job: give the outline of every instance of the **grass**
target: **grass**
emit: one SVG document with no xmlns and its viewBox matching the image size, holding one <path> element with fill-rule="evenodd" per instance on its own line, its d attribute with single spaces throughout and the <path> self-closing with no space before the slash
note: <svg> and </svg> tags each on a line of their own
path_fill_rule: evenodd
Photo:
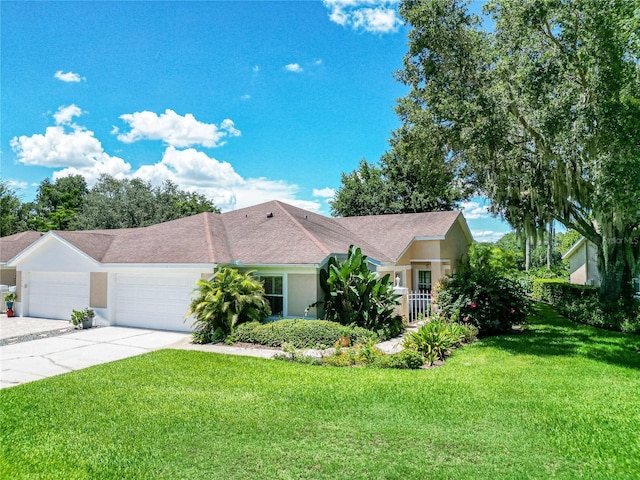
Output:
<svg viewBox="0 0 640 480">
<path fill-rule="evenodd" d="M 0 478 L 95 479 L 148 478 L 299 479 L 345 478 L 356 479 L 549 479 L 638 479 L 640 468 L 640 338 L 569 323 L 542 305 L 524 333 L 488 338 L 456 351 L 441 368 L 414 371 L 321 367 L 198 352 L 165 350 L 0 391 L 1 411 L 0 446 Z"/>
</svg>

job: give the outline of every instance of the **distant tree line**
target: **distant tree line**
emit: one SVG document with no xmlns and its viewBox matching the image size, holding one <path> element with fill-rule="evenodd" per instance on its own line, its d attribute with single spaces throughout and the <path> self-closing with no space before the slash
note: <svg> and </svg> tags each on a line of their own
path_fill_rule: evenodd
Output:
<svg viewBox="0 0 640 480">
<path fill-rule="evenodd" d="M 47 178 L 39 185 L 35 200 L 31 202 L 22 202 L 16 192 L 5 182 L 0 182 L 0 236 L 6 236 L 25 231 L 80 230 L 110 229 L 143 227 L 204 212 L 220 212 L 211 200 L 200 194 L 180 190 L 177 185 L 170 181 L 166 181 L 160 186 L 154 186 L 140 179 L 119 179 L 103 174 L 92 188 L 88 188 L 85 178 L 79 175 L 65 177 L 52 181 Z"/>
</svg>

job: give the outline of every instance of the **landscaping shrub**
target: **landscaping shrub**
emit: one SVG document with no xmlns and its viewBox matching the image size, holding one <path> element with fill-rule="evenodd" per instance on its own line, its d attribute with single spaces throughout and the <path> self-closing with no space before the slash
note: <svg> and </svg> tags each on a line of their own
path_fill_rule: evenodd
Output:
<svg viewBox="0 0 640 480">
<path fill-rule="evenodd" d="M 241 273 L 234 269 L 225 267 L 215 272 L 210 280 L 199 280 L 186 317 L 195 316 L 193 341 L 197 343 L 211 341 L 219 336 L 216 331 L 221 330 L 225 335 L 229 333 L 238 325 L 244 322 L 258 321 L 271 314 L 270 307 L 264 296 L 264 288 L 261 282 L 253 277 L 252 272 Z"/>
<path fill-rule="evenodd" d="M 480 335 L 496 334 L 510 331 L 513 325 L 524 323 L 529 309 L 529 302 L 523 290 L 519 284 L 502 276 L 488 266 L 481 268 L 471 268 L 467 266 L 460 269 L 452 278 L 448 278 L 438 283 L 435 289 L 435 300 L 439 313 L 450 320 L 475 325 L 479 330 Z"/>
<path fill-rule="evenodd" d="M 412 349 L 405 349 L 397 353 L 381 357 L 376 365 L 382 368 L 403 369 L 419 369 L 426 362 L 422 354 L 416 350 Z"/>
<path fill-rule="evenodd" d="M 320 284 L 325 296 L 325 300 L 314 305 L 323 305 L 325 314 L 325 319 L 345 325 L 354 325 L 378 332 L 384 339 L 395 337 L 404 330 L 404 325 L 401 317 L 395 313 L 399 296 L 394 293 L 394 288 L 389 273 L 380 278 L 374 273 L 369 270 L 368 257 L 362 254 L 361 249 L 350 246 L 346 260 L 342 263 L 334 257 L 329 258 L 327 268 L 320 271 Z"/>
<path fill-rule="evenodd" d="M 441 316 L 433 316 L 431 320 L 423 325 L 415 332 L 410 333 L 405 337 L 404 344 L 405 348 L 419 352 L 430 365 L 437 360 L 443 360 L 447 354 L 451 349 L 475 338 L 474 333 L 477 333 L 477 327 L 465 325 L 453 322 L 449 322 Z"/>
<path fill-rule="evenodd" d="M 275 347 L 279 347 L 286 343 L 296 348 L 326 348 L 331 347 L 343 337 L 349 337 L 352 344 L 363 343 L 369 341 L 377 341 L 378 337 L 375 333 L 360 327 L 349 327 L 334 322 L 323 320 L 285 319 L 265 324 L 256 322 L 245 323 L 237 327 L 230 338 L 232 341 L 252 343 Z"/>
<path fill-rule="evenodd" d="M 590 298 L 596 298 L 599 294 L 599 287 L 572 284 L 563 279 L 535 279 L 533 282 L 533 299 L 554 305 L 562 303 L 568 300 L 582 300 Z"/>
<path fill-rule="evenodd" d="M 359 365 L 369 367 L 403 369 L 418 369 L 423 365 L 425 361 L 422 354 L 415 350 L 411 349 L 407 349 L 395 354 L 387 355 L 375 346 L 373 342 L 363 344 L 347 349 L 337 348 L 334 354 L 322 358 L 322 365 L 343 367 Z"/>
<path fill-rule="evenodd" d="M 625 333 L 640 333 L 640 309 L 638 303 L 630 299 L 628 300 L 621 299 L 615 302 L 604 302 L 600 300 L 598 287 L 571 284 L 567 282 L 560 282 L 537 278 L 534 282 L 534 299 L 553 305 L 561 314 L 576 322 L 608 329 L 621 331 Z"/>
</svg>

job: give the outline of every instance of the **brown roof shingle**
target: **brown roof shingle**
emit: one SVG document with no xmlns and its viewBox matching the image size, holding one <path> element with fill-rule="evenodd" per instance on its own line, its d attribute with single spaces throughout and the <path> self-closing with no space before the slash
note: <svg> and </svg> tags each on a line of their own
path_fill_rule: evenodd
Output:
<svg viewBox="0 0 640 480">
<path fill-rule="evenodd" d="M 43 234 L 39 232 L 28 231 L 0 238 L 0 263 L 6 263 L 22 251 L 39 239 Z"/>
<path fill-rule="evenodd" d="M 460 214 L 459 212 L 446 212 L 337 218 L 326 217 L 277 201 L 265 203 L 221 214 L 204 213 L 147 227 L 133 229 L 67 232 L 59 231 L 53 233 L 101 263 L 113 264 L 124 263 L 157 264 L 224 264 L 238 261 L 248 265 L 319 264 L 332 254 L 346 253 L 350 245 L 356 245 L 370 258 L 383 263 L 395 261 L 415 237 L 444 237 Z M 12 258 L 23 249 L 9 248 L 10 241 L 2 240 L 2 257 Z M 25 232 L 25 248 L 38 238 L 32 237 L 37 232 Z"/>
</svg>

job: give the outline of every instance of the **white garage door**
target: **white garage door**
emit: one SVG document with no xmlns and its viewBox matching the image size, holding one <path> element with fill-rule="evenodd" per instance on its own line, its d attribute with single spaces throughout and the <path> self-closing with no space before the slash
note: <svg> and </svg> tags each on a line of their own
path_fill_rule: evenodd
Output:
<svg viewBox="0 0 640 480">
<path fill-rule="evenodd" d="M 192 292 L 198 279 L 193 276 L 163 275 L 148 276 L 144 275 L 121 275 L 116 276 L 116 317 L 115 321 L 116 325 L 166 330 L 190 331 L 192 320 L 183 321 L 184 316 L 188 310 Z"/>
<path fill-rule="evenodd" d="M 27 286 L 28 292 L 28 306 L 26 310 L 27 316 L 56 319 L 69 319 L 73 309 L 82 309 L 89 306 L 90 278 L 88 273 L 63 273 L 41 272 L 30 272 Z"/>
</svg>

